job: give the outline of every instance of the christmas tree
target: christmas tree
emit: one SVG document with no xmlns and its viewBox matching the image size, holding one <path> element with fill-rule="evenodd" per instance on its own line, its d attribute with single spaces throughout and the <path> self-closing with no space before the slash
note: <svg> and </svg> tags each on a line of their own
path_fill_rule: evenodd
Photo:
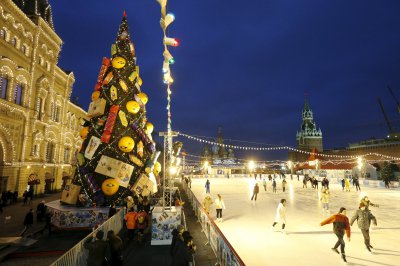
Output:
<svg viewBox="0 0 400 266">
<path fill-rule="evenodd" d="M 102 64 L 94 90 L 88 112 L 89 121 L 85 121 L 84 127 L 80 130 L 80 135 L 84 140 L 77 156 L 78 165 L 72 182 L 80 192 L 78 204 L 89 206 L 102 206 L 118 202 L 125 197 L 134 193 L 146 196 L 157 191 L 156 177 L 160 174 L 161 166 L 157 161 L 160 152 L 155 150 L 155 144 L 152 139 L 153 125 L 147 121 L 146 112 L 147 95 L 141 91 L 142 80 L 139 75 L 139 68 L 136 62 L 135 50 L 129 34 L 125 11 L 120 25 L 116 41 L 111 47 L 111 58 L 103 58 Z M 63 201 L 67 203 L 75 203 L 71 202 Z"/>
</svg>

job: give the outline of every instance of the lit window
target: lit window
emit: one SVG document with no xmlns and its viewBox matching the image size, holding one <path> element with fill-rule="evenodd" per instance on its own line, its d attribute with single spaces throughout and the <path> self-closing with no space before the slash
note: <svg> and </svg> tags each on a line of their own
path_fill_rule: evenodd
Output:
<svg viewBox="0 0 400 266">
<path fill-rule="evenodd" d="M 22 100 L 22 95 L 23 89 L 22 85 L 18 84 L 16 84 L 14 91 L 14 100 L 13 98 L 14 103 L 19 104 L 17 105 L 21 105 L 22 103 L 21 98 Z"/>
<path fill-rule="evenodd" d="M 0 98 L 5 99 L 7 98 L 8 80 L 8 78 L 6 77 L 1 77 L 0 75 Z"/>
<path fill-rule="evenodd" d="M 22 45 L 21 49 L 22 53 L 26 55 L 26 46 L 24 45 Z"/>
<path fill-rule="evenodd" d="M 69 162 L 70 152 L 70 148 L 65 148 L 64 151 L 64 163 L 68 163 Z"/>
<path fill-rule="evenodd" d="M 6 31 L 3 29 L 0 30 L 0 35 L 2 39 L 6 39 Z"/>
<path fill-rule="evenodd" d="M 15 47 L 17 43 L 17 39 L 14 37 L 11 42 L 13 44 L 11 45 Z"/>
<path fill-rule="evenodd" d="M 41 120 L 42 116 L 41 110 L 42 108 L 42 100 L 39 96 L 37 99 L 36 106 L 36 108 L 35 109 L 38 115 L 38 119 Z"/>
<path fill-rule="evenodd" d="M 54 150 L 55 146 L 54 143 L 50 142 L 49 142 L 47 146 L 46 153 L 46 162 L 52 162 L 54 155 Z"/>
</svg>

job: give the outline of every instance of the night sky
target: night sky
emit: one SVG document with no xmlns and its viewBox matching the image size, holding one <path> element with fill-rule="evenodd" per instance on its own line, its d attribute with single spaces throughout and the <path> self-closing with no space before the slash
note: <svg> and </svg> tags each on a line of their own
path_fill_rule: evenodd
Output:
<svg viewBox="0 0 400 266">
<path fill-rule="evenodd" d="M 263 147 L 271 145 L 284 145 L 296 147 L 296 131 L 300 130 L 302 110 L 306 92 L 317 126 L 322 129 L 324 148 L 345 147 L 350 143 L 374 137 L 383 138 L 389 132 L 376 97 L 381 98 L 392 123 L 399 128 L 400 116 L 396 109 L 396 105 L 387 88 L 389 84 L 400 100 L 400 0 L 371 1 L 269 0 L 240 1 L 236 0 L 169 0 L 169 11 L 175 14 L 176 20 L 169 26 L 169 36 L 179 38 L 182 44 L 178 47 L 169 49 L 177 62 L 170 68 L 175 81 L 172 85 L 172 112 L 173 130 L 195 136 L 216 137 L 217 126 L 222 126 L 225 139 L 246 140 L 225 143 L 248 146 L 258 146 L 249 142 L 264 143 Z M 73 96 L 79 96 L 78 102 L 87 110 L 103 57 L 110 57 L 110 46 L 115 41 L 123 10 L 126 10 L 132 39 L 135 45 L 137 60 L 143 82 L 142 90 L 150 96 L 147 106 L 148 118 L 155 126 L 155 131 L 166 131 L 166 88 L 162 81 L 162 31 L 159 25 L 160 16 L 160 5 L 154 0 L 137 0 L 133 1 L 109 0 L 85 1 L 70 0 L 66 1 L 51 1 L 55 30 L 64 42 L 58 64 L 64 69 L 73 71 L 76 79 L 73 90 Z M 286 159 L 286 153 L 266 152 L 262 154 L 244 154 L 237 152 L 242 158 L 252 156 L 258 159 Z M 180 138 L 189 154 L 199 154 L 202 145 Z"/>
</svg>

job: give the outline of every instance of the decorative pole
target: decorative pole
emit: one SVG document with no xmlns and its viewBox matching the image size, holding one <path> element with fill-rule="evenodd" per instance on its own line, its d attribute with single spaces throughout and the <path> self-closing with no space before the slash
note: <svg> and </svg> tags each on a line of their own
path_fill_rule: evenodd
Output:
<svg viewBox="0 0 400 266">
<path fill-rule="evenodd" d="M 160 25 L 163 31 L 163 41 L 164 49 L 163 56 L 164 58 L 162 70 L 163 74 L 163 81 L 167 86 L 167 132 L 160 132 L 160 136 L 164 136 L 164 147 L 163 180 L 163 210 L 168 206 L 169 210 L 172 205 L 171 189 L 173 185 L 171 179 L 169 171 L 171 169 L 172 145 L 172 137 L 178 135 L 178 133 L 172 131 L 171 110 L 171 91 L 170 86 L 174 81 L 171 75 L 170 67 L 175 61 L 168 49 L 168 46 L 173 46 L 175 47 L 179 45 L 179 40 L 175 38 L 171 38 L 167 36 L 166 32 L 169 25 L 175 20 L 175 16 L 171 13 L 166 12 L 168 0 L 157 0 L 161 7 L 161 14 Z"/>
</svg>

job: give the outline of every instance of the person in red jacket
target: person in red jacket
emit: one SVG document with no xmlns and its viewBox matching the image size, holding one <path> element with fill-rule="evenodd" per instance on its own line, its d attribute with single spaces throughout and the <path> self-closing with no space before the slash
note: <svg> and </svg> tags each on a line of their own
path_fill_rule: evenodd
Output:
<svg viewBox="0 0 400 266">
<path fill-rule="evenodd" d="M 144 231 L 147 228 L 148 224 L 148 216 L 146 212 L 141 208 L 136 217 L 136 226 L 138 230 L 138 242 L 142 242 L 143 241 Z"/>
<path fill-rule="evenodd" d="M 126 221 L 126 225 L 128 232 L 128 236 L 127 234 L 128 240 L 132 240 L 134 237 L 136 225 L 137 212 L 134 211 L 134 208 L 130 208 L 126 215 L 125 216 L 124 220 Z"/>
<path fill-rule="evenodd" d="M 338 240 L 332 250 L 339 254 L 339 252 L 337 249 L 340 245 L 342 258 L 345 262 L 347 262 L 345 254 L 345 247 L 344 236 L 345 232 L 346 232 L 348 239 L 349 242 L 350 240 L 351 231 L 348 217 L 346 215 L 346 208 L 342 207 L 341 207 L 338 214 L 335 214 L 320 223 L 321 226 L 328 224 L 333 223 L 333 231 L 336 235 L 338 239 Z"/>
</svg>

